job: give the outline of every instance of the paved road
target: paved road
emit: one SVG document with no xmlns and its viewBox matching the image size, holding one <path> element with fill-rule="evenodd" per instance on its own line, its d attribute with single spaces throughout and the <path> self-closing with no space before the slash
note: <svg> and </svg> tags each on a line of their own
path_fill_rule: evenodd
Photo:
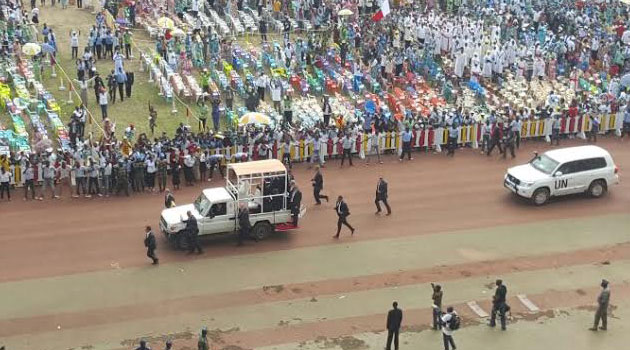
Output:
<svg viewBox="0 0 630 350">
<path fill-rule="evenodd" d="M 195 334 L 202 324 L 210 328 L 215 350 L 227 347 L 288 349 L 299 343 L 306 350 L 317 347 L 350 349 L 381 348 L 385 312 L 394 298 L 406 309 L 404 341 L 413 344 L 436 342 L 427 328 L 430 302 L 430 280 L 444 284 L 446 303 L 455 305 L 469 321 L 460 335 L 467 348 L 479 349 L 493 335 L 475 325 L 479 320 L 464 304 L 474 299 L 488 312 L 492 281 L 499 275 L 508 283 L 511 297 L 525 293 L 543 312 L 533 315 L 516 299 L 511 300 L 516 314 L 521 319 L 501 342 L 508 346 L 526 347 L 525 336 L 540 331 L 544 340 L 563 324 L 557 320 L 568 318 L 568 329 L 584 330 L 590 321 L 589 311 L 583 309 L 594 302 L 599 281 L 603 276 L 613 281 L 613 305 L 630 304 L 630 243 L 628 239 L 630 192 L 623 170 L 630 168 L 630 143 L 604 139 L 600 144 L 610 150 L 621 169 L 622 181 L 606 198 L 594 200 L 579 196 L 555 201 L 539 209 L 506 193 L 500 185 L 506 167 L 526 161 L 533 150 L 548 148 L 543 143 L 526 143 L 515 161 L 483 156 L 472 150 L 462 150 L 452 159 L 442 155 L 416 154 L 415 161 L 399 163 L 393 156 L 382 165 L 366 166 L 357 159 L 354 167 L 339 169 L 337 160 L 330 162 L 324 170 L 326 194 L 346 196 L 352 213 L 350 220 L 357 229 L 355 236 L 344 235 L 339 241 L 332 239 L 336 221 L 332 203 L 316 207 L 310 195 L 310 170 L 300 164 L 294 170 L 309 210 L 297 232 L 276 235 L 267 241 L 237 249 L 233 237 L 204 240 L 205 255 L 190 257 L 169 249 L 160 239 L 160 267 L 149 266 L 142 244 L 144 224 L 156 225 L 163 199 L 160 195 L 145 194 L 130 198 L 89 199 L 0 203 L 5 230 L 0 237 L 0 294 L 6 296 L 0 304 L 0 338 L 14 349 L 31 349 L 36 338 L 40 349 L 65 349 L 89 346 L 95 349 L 125 349 L 142 336 L 156 342 L 171 336 L 181 346 L 193 346 Z M 393 216 L 374 216 L 373 195 L 377 176 L 383 175 L 389 182 Z M 604 349 L 614 349 L 619 338 L 630 339 L 617 320 L 609 336 L 580 334 Z M 201 186 L 176 192 L 178 204 L 193 198 Z M 565 342 L 558 341 L 556 347 L 569 349 Z M 564 313 L 549 311 L 560 307 Z"/>
</svg>

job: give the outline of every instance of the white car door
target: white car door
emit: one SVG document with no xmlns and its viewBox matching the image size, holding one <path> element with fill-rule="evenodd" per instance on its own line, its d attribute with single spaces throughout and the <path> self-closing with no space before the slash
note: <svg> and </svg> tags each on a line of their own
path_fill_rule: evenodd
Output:
<svg viewBox="0 0 630 350">
<path fill-rule="evenodd" d="M 228 210 L 227 206 L 233 203 L 213 203 L 207 214 L 203 219 L 201 232 L 204 234 L 210 234 L 226 232 L 232 232 L 235 228 L 235 223 L 233 215 L 228 215 L 229 210 Z"/>
<path fill-rule="evenodd" d="M 553 195 L 558 196 L 566 195 L 574 192 L 576 185 L 576 179 L 577 161 L 563 163 L 554 173 L 553 178 L 554 176 L 553 190 Z"/>
</svg>

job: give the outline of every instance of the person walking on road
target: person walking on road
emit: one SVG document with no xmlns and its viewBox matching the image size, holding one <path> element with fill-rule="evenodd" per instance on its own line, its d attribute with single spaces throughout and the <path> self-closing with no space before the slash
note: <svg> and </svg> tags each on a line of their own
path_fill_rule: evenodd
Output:
<svg viewBox="0 0 630 350">
<path fill-rule="evenodd" d="M 208 350 L 210 349 L 208 340 L 207 335 L 207 329 L 205 326 L 203 329 L 202 327 L 201 333 L 198 340 L 197 346 L 198 350 Z"/>
<path fill-rule="evenodd" d="M 436 285 L 433 283 L 431 283 L 432 291 L 433 291 L 432 296 L 433 305 L 432 306 L 433 312 L 432 310 L 433 318 L 433 329 L 436 330 L 441 329 L 441 324 L 440 319 L 441 313 L 443 292 L 440 285 Z"/>
<path fill-rule="evenodd" d="M 604 279 L 601 283 L 602 290 L 599 295 L 597 299 L 598 307 L 595 314 L 594 325 L 590 330 L 597 331 L 599 325 L 601 319 L 602 326 L 598 329 L 606 331 L 607 329 L 607 313 L 609 304 L 610 296 L 609 282 Z"/>
<path fill-rule="evenodd" d="M 499 151 L 501 154 L 504 152 L 501 143 L 501 131 L 499 126 L 496 122 L 491 126 L 490 145 L 486 153 L 487 156 L 490 156 L 495 147 L 498 147 Z"/>
<path fill-rule="evenodd" d="M 147 257 L 148 257 L 153 260 L 153 265 L 157 265 L 159 261 L 155 253 L 155 250 L 157 247 L 156 239 L 154 234 L 152 231 L 151 226 L 146 226 L 145 230 L 146 236 L 145 234 L 144 244 L 147 249 Z"/>
<path fill-rule="evenodd" d="M 391 344 L 393 339 L 394 345 L 394 349 L 397 350 L 399 349 L 399 333 L 403 316 L 402 310 L 398 308 L 398 304 L 395 300 L 392 305 L 393 309 L 388 312 L 387 321 L 386 327 L 388 332 L 387 341 L 385 349 L 387 350 L 391 350 Z"/>
<path fill-rule="evenodd" d="M 202 250 L 200 245 L 198 241 L 198 233 L 199 233 L 197 221 L 191 211 L 187 211 L 187 215 L 188 219 L 186 220 L 181 219 L 186 225 L 185 229 L 187 234 L 188 244 L 189 249 L 188 254 L 191 254 L 197 251 L 197 254 L 202 254 Z"/>
<path fill-rule="evenodd" d="M 239 228 L 238 241 L 237 245 L 242 246 L 245 239 L 249 238 L 249 234 L 251 227 L 251 223 L 249 217 L 249 210 L 246 203 L 240 203 L 239 208 L 238 216 Z"/>
<path fill-rule="evenodd" d="M 388 183 L 381 177 L 379 177 L 379 182 L 378 180 L 375 197 L 375 203 L 377 210 L 375 214 L 380 214 L 381 210 L 380 202 L 383 202 L 387 210 L 387 216 L 391 215 L 391 209 L 387 201 L 388 197 Z"/>
<path fill-rule="evenodd" d="M 449 306 L 446 313 L 441 316 L 442 329 L 443 337 L 444 349 L 448 350 L 452 347 L 453 350 L 455 350 L 456 346 L 453 337 L 453 331 L 459 328 L 459 317 L 452 306 Z"/>
<path fill-rule="evenodd" d="M 298 227 L 298 222 L 302 197 L 302 194 L 298 187 L 295 183 L 295 181 L 292 181 L 292 187 L 289 196 L 289 200 L 292 216 L 292 222 L 294 227 Z"/>
<path fill-rule="evenodd" d="M 335 206 L 335 210 L 338 216 L 337 229 L 337 233 L 333 237 L 338 239 L 341 229 L 342 225 L 347 226 L 351 231 L 351 235 L 353 235 L 355 230 L 347 221 L 347 218 L 350 214 L 349 209 L 342 196 L 338 196 L 338 198 Z"/>
<path fill-rule="evenodd" d="M 321 195 L 320 193 L 323 188 L 323 177 L 320 170 L 320 166 L 316 166 L 316 172 L 314 176 L 311 180 L 313 186 L 314 196 L 316 203 L 316 205 L 321 205 L 321 203 L 320 199 L 326 199 L 327 203 L 329 201 L 329 197 L 325 195 Z"/>
<path fill-rule="evenodd" d="M 500 316 L 501 329 L 506 331 L 506 314 L 508 307 L 506 303 L 507 289 L 503 283 L 501 279 L 497 279 L 495 285 L 496 283 L 497 288 L 495 289 L 495 293 L 493 297 L 493 307 L 491 312 L 491 316 L 489 326 L 494 328 L 496 324 L 496 316 L 498 312 Z"/>
</svg>

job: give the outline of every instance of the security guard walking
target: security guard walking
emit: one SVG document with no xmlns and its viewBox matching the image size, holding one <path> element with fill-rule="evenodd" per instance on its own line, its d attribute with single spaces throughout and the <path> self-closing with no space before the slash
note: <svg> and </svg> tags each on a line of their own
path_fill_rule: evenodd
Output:
<svg viewBox="0 0 630 350">
<path fill-rule="evenodd" d="M 188 243 L 188 247 L 189 249 L 188 254 L 191 254 L 197 251 L 197 254 L 202 254 L 202 250 L 200 245 L 198 241 L 198 235 L 199 231 L 197 221 L 191 211 L 187 211 L 187 215 L 188 219 L 186 220 L 181 219 L 186 225 L 186 231 Z"/>
<path fill-rule="evenodd" d="M 292 181 L 292 186 L 291 190 L 289 194 L 289 204 L 291 209 L 293 226 L 297 227 L 300 211 L 301 202 L 302 198 L 302 194 L 298 187 L 295 183 L 295 181 Z"/>
<path fill-rule="evenodd" d="M 388 183 L 381 177 L 379 177 L 379 182 L 378 180 L 375 197 L 375 203 L 377 210 L 375 214 L 380 214 L 381 210 L 380 202 L 383 202 L 387 210 L 387 216 L 391 215 L 391 209 L 387 201 L 388 197 Z"/>
<path fill-rule="evenodd" d="M 320 167 L 318 165 L 316 168 L 316 172 L 314 176 L 311 180 L 313 186 L 313 190 L 314 196 L 316 203 L 316 205 L 321 205 L 321 203 L 320 199 L 324 198 L 328 202 L 329 198 L 325 195 L 321 195 L 320 193 L 323 188 L 323 177 L 320 171 Z"/>
<path fill-rule="evenodd" d="M 353 235 L 355 230 L 347 221 L 347 218 L 350 214 L 349 209 L 342 196 L 338 196 L 338 198 L 335 206 L 335 210 L 338 216 L 337 229 L 337 233 L 333 237 L 338 239 L 341 229 L 342 225 L 347 226 L 351 231 L 351 235 Z"/>
<path fill-rule="evenodd" d="M 147 226 L 146 225 L 145 230 L 146 236 L 145 234 L 144 244 L 147 249 L 147 257 L 148 257 L 153 260 L 153 265 L 157 265 L 159 262 L 159 260 L 155 254 L 155 250 L 157 247 L 156 239 L 154 234 L 152 231 L 151 226 Z"/>
</svg>

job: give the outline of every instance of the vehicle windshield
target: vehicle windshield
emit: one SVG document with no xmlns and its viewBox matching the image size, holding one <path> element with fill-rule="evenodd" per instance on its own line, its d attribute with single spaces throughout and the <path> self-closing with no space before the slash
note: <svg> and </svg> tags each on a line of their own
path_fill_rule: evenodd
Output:
<svg viewBox="0 0 630 350">
<path fill-rule="evenodd" d="M 559 163 L 551 158 L 543 154 L 543 155 L 535 157 L 535 158 L 530 161 L 530 164 L 536 169 L 546 174 L 551 174 L 556 167 L 557 167 Z"/>
<path fill-rule="evenodd" d="M 211 205 L 212 204 L 208 198 L 202 193 L 197 198 L 194 203 L 194 206 L 197 211 L 198 212 L 202 215 L 207 212 Z"/>
</svg>

